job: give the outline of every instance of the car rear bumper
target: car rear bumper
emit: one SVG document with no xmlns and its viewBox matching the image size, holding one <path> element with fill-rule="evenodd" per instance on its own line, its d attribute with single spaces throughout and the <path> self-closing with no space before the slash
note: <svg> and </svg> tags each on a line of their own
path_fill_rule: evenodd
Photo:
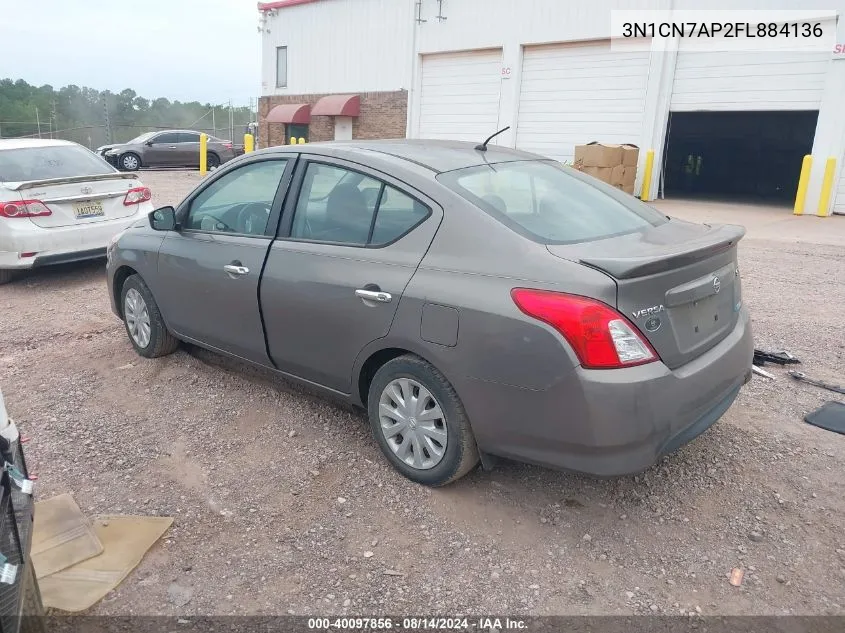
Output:
<svg viewBox="0 0 845 633">
<path fill-rule="evenodd" d="M 127 217 L 90 224 L 50 228 L 41 228 L 26 220 L 21 220 L 19 226 L 11 226 L 11 222 L 6 223 L 7 232 L 0 233 L 0 269 L 27 269 L 35 267 L 101 257 L 105 256 L 105 250 L 112 237 L 153 210 L 152 202 L 139 203 L 137 213 Z"/>
<path fill-rule="evenodd" d="M 625 475 L 645 470 L 663 456 L 676 450 L 708 429 L 729 409 L 743 384 L 750 379 L 753 343 L 748 312 L 742 309 L 736 328 L 715 347 L 684 366 L 671 370 L 660 362 L 617 370 L 588 370 L 580 368 L 548 389 L 540 391 L 474 380 L 468 381 L 461 390 L 480 449 L 484 452 L 538 464 L 602 476 Z"/>
</svg>

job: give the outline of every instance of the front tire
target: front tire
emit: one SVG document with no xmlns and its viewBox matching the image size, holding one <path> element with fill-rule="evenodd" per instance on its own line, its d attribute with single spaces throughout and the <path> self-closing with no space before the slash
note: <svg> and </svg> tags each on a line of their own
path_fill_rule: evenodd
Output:
<svg viewBox="0 0 845 633">
<path fill-rule="evenodd" d="M 149 289 L 139 275 L 133 274 L 126 279 L 121 290 L 121 302 L 123 318 L 127 334 L 137 353 L 147 358 L 155 358 L 174 353 L 180 342 L 167 330 L 158 307 Z"/>
<path fill-rule="evenodd" d="M 433 487 L 443 486 L 460 478 L 473 469 L 479 461 L 478 451 L 465 410 L 452 385 L 435 367 L 417 356 L 405 355 L 389 361 L 377 371 L 371 383 L 368 396 L 368 410 L 371 427 L 375 438 L 389 462 L 403 475 L 414 482 Z"/>
<path fill-rule="evenodd" d="M 119 163 L 122 170 L 129 171 L 137 171 L 141 165 L 140 157 L 135 154 L 130 152 L 120 156 Z"/>
</svg>

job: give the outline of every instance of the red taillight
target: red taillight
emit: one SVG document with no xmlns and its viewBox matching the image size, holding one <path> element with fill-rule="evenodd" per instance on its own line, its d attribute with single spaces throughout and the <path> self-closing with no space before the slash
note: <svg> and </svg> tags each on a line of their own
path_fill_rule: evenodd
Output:
<svg viewBox="0 0 845 633">
<path fill-rule="evenodd" d="M 25 200 L 17 202 L 0 202 L 0 216 L 8 218 L 19 218 L 48 216 L 52 215 L 51 210 L 42 202 L 38 200 Z"/>
<path fill-rule="evenodd" d="M 123 202 L 124 206 L 129 206 L 151 200 L 151 190 L 146 187 L 136 187 L 138 188 L 133 188 L 128 191 Z"/>
<path fill-rule="evenodd" d="M 644 364 L 657 360 L 658 356 L 651 346 L 625 317 L 609 306 L 599 301 L 580 296 L 540 290 L 517 288 L 510 291 L 514 302 L 525 314 L 549 324 L 562 334 L 573 348 L 582 366 L 592 369 L 606 369 L 626 367 Z"/>
<path fill-rule="evenodd" d="M 231 150 L 233 148 L 233 144 L 230 142 L 225 142 L 227 143 L 223 143 L 224 147 Z"/>
</svg>

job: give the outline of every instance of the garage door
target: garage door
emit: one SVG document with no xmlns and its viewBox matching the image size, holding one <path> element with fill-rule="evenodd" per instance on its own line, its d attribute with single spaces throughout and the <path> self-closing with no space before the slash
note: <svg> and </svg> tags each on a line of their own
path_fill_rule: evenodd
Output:
<svg viewBox="0 0 845 633">
<path fill-rule="evenodd" d="M 845 167 L 841 171 L 841 176 L 838 185 L 833 212 L 839 214 L 845 214 Z"/>
<path fill-rule="evenodd" d="M 469 140 L 481 141 L 498 129 L 499 106 L 501 82 L 501 49 L 430 55 L 422 57 L 420 103 L 416 136 L 420 138 Z"/>
<path fill-rule="evenodd" d="M 571 161 L 575 145 L 593 141 L 640 144 L 649 62 L 649 51 L 611 51 L 609 42 L 587 44 L 528 47 L 524 50 L 520 93 L 516 142 L 518 148 L 549 156 L 562 161 Z"/>
<path fill-rule="evenodd" d="M 671 105 L 672 111 L 715 111 L 764 110 L 774 111 L 795 110 L 819 110 L 830 56 L 829 52 L 715 52 L 685 51 L 682 46 L 677 59 Z"/>
</svg>

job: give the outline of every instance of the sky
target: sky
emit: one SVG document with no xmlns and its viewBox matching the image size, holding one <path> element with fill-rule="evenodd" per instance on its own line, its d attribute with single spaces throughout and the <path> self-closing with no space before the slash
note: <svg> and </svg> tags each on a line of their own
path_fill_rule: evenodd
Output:
<svg viewBox="0 0 845 633">
<path fill-rule="evenodd" d="M 260 94 L 260 42 L 257 0 L 54 0 L 0 0 L 0 78 L 23 79 L 33 85 L 51 84 L 55 89 L 70 84 L 117 92 L 129 87 L 145 98 L 165 97 L 173 100 L 245 105 Z"/>
</svg>

